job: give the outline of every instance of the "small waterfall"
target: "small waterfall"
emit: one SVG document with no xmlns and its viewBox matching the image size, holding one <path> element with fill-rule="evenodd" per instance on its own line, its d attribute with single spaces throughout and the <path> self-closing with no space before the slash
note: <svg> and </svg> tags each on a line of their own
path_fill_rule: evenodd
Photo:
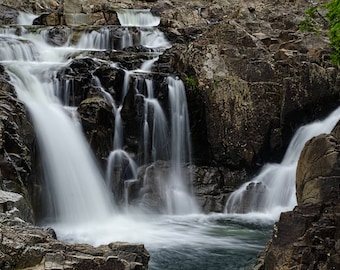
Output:
<svg viewBox="0 0 340 270">
<path fill-rule="evenodd" d="M 33 61 L 38 60 L 38 53 L 36 48 L 33 43 L 27 40 L 16 37 L 12 37 L 12 38 L 7 35 L 0 35 L 0 61 Z"/>
<path fill-rule="evenodd" d="M 108 158 L 107 170 L 106 174 L 107 184 L 113 193 L 119 193 L 121 188 L 120 185 L 122 178 L 125 182 L 130 179 L 137 179 L 137 165 L 133 159 L 125 151 L 118 149 L 111 152 Z"/>
<path fill-rule="evenodd" d="M 182 167 L 184 163 L 191 163 L 191 146 L 189 124 L 189 118 L 184 85 L 182 81 L 172 77 L 168 77 L 169 98 L 171 111 L 171 166 L 168 183 L 166 190 L 168 212 L 172 214 L 185 214 L 198 212 L 198 208 L 192 196 L 192 192 L 189 188 L 191 183 L 184 180 L 189 176 L 184 174 L 184 171 Z"/>
<path fill-rule="evenodd" d="M 19 16 L 17 18 L 17 24 L 20 25 L 32 25 L 33 21 L 38 17 L 37 15 L 28 13 L 22 12 L 19 11 Z"/>
<path fill-rule="evenodd" d="M 267 213 L 277 217 L 283 211 L 291 210 L 296 205 L 295 184 L 295 177 L 298 160 L 305 143 L 313 137 L 323 133 L 330 133 L 340 118 L 340 108 L 338 108 L 325 119 L 321 121 L 316 121 L 310 124 L 303 126 L 297 130 L 290 143 L 282 161 L 280 164 L 266 164 L 255 178 L 244 184 L 237 190 L 230 195 L 225 208 L 227 213 L 241 213 L 258 212 Z"/>
<path fill-rule="evenodd" d="M 143 27 L 151 27 L 158 26 L 160 22 L 160 17 L 155 16 L 147 9 L 136 10 L 135 8 L 134 10 L 128 9 L 121 9 L 123 10 L 118 10 L 117 13 L 119 21 L 122 26 Z"/>
<path fill-rule="evenodd" d="M 145 81 L 146 85 L 147 95 L 144 99 L 144 123 L 143 127 L 144 149 L 144 163 L 153 162 L 157 160 L 169 160 L 168 137 L 169 133 L 168 128 L 166 117 L 161 106 L 156 98 L 154 98 L 154 91 L 152 83 L 152 80 L 146 79 Z M 146 155 L 151 152 L 151 158 Z M 149 151 L 150 147 L 152 151 Z"/>
<path fill-rule="evenodd" d="M 111 38 L 112 34 L 110 29 L 108 28 L 102 28 L 98 30 L 92 30 L 91 32 L 87 32 L 82 35 L 79 40 L 76 46 L 77 48 L 84 49 L 96 49 L 100 50 L 115 49 L 116 46 Z"/>
<path fill-rule="evenodd" d="M 160 21 L 160 17 L 154 16 L 148 9 L 142 10 L 134 10 L 124 9 L 117 12 L 119 21 L 122 26 L 126 27 L 124 33 L 124 37 L 122 40 L 122 48 L 124 48 L 135 45 L 136 46 L 140 45 L 148 48 L 162 51 L 163 50 L 171 47 L 170 43 L 167 40 L 164 35 L 160 30 L 154 27 L 159 25 Z"/>
</svg>

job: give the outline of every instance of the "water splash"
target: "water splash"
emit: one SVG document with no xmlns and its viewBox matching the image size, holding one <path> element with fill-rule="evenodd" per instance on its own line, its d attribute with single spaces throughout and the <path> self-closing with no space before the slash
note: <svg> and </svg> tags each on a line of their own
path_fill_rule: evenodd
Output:
<svg viewBox="0 0 340 270">
<path fill-rule="evenodd" d="M 313 137 L 323 133 L 330 133 L 340 118 L 340 108 L 338 108 L 326 118 L 321 121 L 317 121 L 299 128 L 293 137 L 289 145 L 282 161 L 280 164 L 266 164 L 257 176 L 249 182 L 245 183 L 241 187 L 231 194 L 226 204 L 226 213 L 247 213 L 251 212 L 268 213 L 278 218 L 281 212 L 291 210 L 297 204 L 295 192 L 295 177 L 298 160 L 305 143 Z"/>
</svg>

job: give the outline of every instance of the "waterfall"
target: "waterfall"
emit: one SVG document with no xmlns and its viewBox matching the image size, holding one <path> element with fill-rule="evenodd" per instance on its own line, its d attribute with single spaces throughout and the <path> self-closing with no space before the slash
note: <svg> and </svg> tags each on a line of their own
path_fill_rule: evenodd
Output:
<svg viewBox="0 0 340 270">
<path fill-rule="evenodd" d="M 15 88 L 19 98 L 24 102 L 32 118 L 41 153 L 41 158 L 45 172 L 45 184 L 52 199 L 51 206 L 54 217 L 59 221 L 67 223 L 83 222 L 89 220 L 103 218 L 112 212 L 111 201 L 104 185 L 104 181 L 96 165 L 82 132 L 74 122 L 60 102 L 54 95 L 55 90 L 53 81 L 54 69 L 67 61 L 60 55 L 54 54 L 50 61 L 41 55 L 45 50 L 54 51 L 53 47 L 39 43 L 40 48 L 35 47 L 38 38 L 30 35 L 28 41 L 23 37 L 17 41 L 25 47 L 28 43 L 34 50 L 34 54 L 29 57 L 22 57 L 23 48 L 17 46 L 3 47 L 7 51 L 6 56 L 13 56 L 10 62 L 2 62 L 10 75 L 11 81 Z M 57 66 L 54 61 L 57 57 L 61 61 Z M 26 54 L 30 55 L 31 50 L 25 50 Z M 39 61 L 44 58 L 44 62 Z"/>
<path fill-rule="evenodd" d="M 330 133 L 340 118 L 340 108 L 338 108 L 322 121 L 316 121 L 301 127 L 297 130 L 289 145 L 282 161 L 278 164 L 265 164 L 259 174 L 250 181 L 244 184 L 238 189 L 230 195 L 225 208 L 227 213 L 241 213 L 258 212 L 267 213 L 277 217 L 283 211 L 291 210 L 296 205 L 295 184 L 295 177 L 298 160 L 305 143 L 313 137 L 323 133 Z"/>
</svg>

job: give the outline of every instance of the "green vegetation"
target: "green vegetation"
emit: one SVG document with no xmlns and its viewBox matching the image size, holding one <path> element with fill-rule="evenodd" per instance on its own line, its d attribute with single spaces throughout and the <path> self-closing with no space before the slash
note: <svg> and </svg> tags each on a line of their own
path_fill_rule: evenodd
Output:
<svg viewBox="0 0 340 270">
<path fill-rule="evenodd" d="M 327 4 L 328 13 L 327 14 L 328 21 L 329 19 L 330 27 L 329 33 L 330 37 L 331 45 L 334 50 L 334 52 L 332 55 L 332 59 L 333 63 L 340 65 L 340 0 L 334 0 Z"/>
<path fill-rule="evenodd" d="M 315 21 L 310 17 L 312 16 L 308 16 L 307 18 L 301 21 L 299 25 L 300 31 L 307 32 L 316 32 L 317 34 L 318 30 L 317 25 Z"/>
<path fill-rule="evenodd" d="M 185 85 L 187 89 L 194 90 L 196 92 L 200 92 L 200 89 L 196 80 L 194 77 L 186 77 L 185 80 Z"/>
<path fill-rule="evenodd" d="M 318 17 L 327 22 L 329 29 L 329 34 L 331 45 L 333 52 L 331 56 L 332 62 L 336 65 L 340 65 L 340 0 L 334 0 L 323 4 L 319 4 L 306 10 L 306 19 L 300 22 L 300 31 L 319 32 L 317 25 L 318 25 L 316 20 Z M 326 15 L 324 18 L 318 10 L 326 9 Z"/>
</svg>

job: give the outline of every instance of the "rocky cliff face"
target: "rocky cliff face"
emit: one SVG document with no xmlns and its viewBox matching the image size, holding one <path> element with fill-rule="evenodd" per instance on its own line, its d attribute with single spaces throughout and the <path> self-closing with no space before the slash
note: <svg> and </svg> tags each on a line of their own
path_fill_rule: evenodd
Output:
<svg viewBox="0 0 340 270">
<path fill-rule="evenodd" d="M 260 263 L 255 268 L 257 269 L 338 269 L 340 265 L 340 188 L 339 184 L 340 174 L 339 166 L 340 156 L 340 123 L 334 129 L 331 134 L 323 134 L 316 137 L 307 142 L 301 154 L 297 170 L 297 193 L 298 205 L 293 211 L 282 213 L 280 219 L 275 226 L 272 239 L 268 244 Z"/>
</svg>

